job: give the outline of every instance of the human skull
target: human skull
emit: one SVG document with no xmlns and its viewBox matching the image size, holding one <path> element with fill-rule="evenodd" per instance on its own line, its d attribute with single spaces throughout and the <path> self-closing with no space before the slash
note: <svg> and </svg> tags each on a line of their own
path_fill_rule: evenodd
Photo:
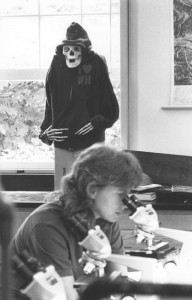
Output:
<svg viewBox="0 0 192 300">
<path fill-rule="evenodd" d="M 72 46 L 66 45 L 63 48 L 63 54 L 65 55 L 66 59 L 66 63 L 69 68 L 74 68 L 78 66 L 81 62 L 82 58 L 82 52 L 81 47 L 77 45 L 76 46 Z"/>
</svg>

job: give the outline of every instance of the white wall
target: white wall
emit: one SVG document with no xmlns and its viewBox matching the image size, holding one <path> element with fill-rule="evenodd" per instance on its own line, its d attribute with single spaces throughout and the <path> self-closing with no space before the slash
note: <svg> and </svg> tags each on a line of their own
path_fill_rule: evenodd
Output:
<svg viewBox="0 0 192 300">
<path fill-rule="evenodd" d="M 172 77 L 173 59 L 173 21 L 172 0 L 130 0 L 130 16 L 129 24 L 130 34 L 129 57 L 129 78 L 129 94 L 130 108 L 129 115 L 131 119 L 130 148 L 135 150 L 164 153 L 186 155 L 192 156 L 192 109 L 162 109 L 162 107 L 169 105 L 171 98 Z"/>
</svg>

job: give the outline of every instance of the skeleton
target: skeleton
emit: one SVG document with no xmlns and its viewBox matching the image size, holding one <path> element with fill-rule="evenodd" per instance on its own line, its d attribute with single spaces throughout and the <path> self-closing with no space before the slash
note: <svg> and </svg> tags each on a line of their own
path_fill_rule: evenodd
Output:
<svg viewBox="0 0 192 300">
<path fill-rule="evenodd" d="M 82 50 L 80 45 L 64 45 L 63 48 L 63 53 L 66 59 L 66 63 L 69 68 L 74 68 L 80 65 L 82 61 Z M 47 128 L 43 134 L 47 135 L 48 140 L 53 141 L 61 142 L 68 138 L 68 133 L 67 135 L 68 129 L 66 128 L 52 129 L 52 125 L 48 128 Z M 86 135 L 86 134 L 94 129 L 93 125 L 90 122 L 86 124 L 75 133 L 77 135 Z"/>
</svg>

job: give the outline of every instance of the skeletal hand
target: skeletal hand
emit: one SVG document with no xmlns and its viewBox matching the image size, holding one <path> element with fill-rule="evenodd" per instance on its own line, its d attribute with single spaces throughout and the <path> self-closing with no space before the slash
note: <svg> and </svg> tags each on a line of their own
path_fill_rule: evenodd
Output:
<svg viewBox="0 0 192 300">
<path fill-rule="evenodd" d="M 53 141 L 61 142 L 65 140 L 67 137 L 68 139 L 68 135 L 65 134 L 65 130 L 67 134 L 68 130 L 68 128 L 62 128 L 56 129 L 52 129 L 52 124 L 50 127 L 45 130 L 44 134 L 46 134 L 48 139 L 48 140 Z"/>
<path fill-rule="evenodd" d="M 76 132 L 75 134 L 80 135 L 86 135 L 86 134 L 94 129 L 93 125 L 90 123 L 92 122 L 88 123 Z"/>
</svg>

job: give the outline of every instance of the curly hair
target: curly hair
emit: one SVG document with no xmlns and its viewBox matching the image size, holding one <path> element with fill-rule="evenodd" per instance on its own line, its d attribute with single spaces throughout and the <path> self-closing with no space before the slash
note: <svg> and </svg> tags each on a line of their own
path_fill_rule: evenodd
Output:
<svg viewBox="0 0 192 300">
<path fill-rule="evenodd" d="M 142 170 L 139 162 L 133 154 L 127 151 L 117 149 L 113 147 L 100 144 L 95 144 L 80 153 L 73 165 L 70 173 L 62 178 L 61 183 L 61 200 L 65 209 L 65 215 L 69 217 L 77 213 L 88 215 L 92 214 L 92 203 L 87 194 L 87 185 L 93 181 L 97 187 L 104 187 L 109 185 L 118 187 L 124 190 L 130 190 L 141 182 L 142 178 Z"/>
</svg>

